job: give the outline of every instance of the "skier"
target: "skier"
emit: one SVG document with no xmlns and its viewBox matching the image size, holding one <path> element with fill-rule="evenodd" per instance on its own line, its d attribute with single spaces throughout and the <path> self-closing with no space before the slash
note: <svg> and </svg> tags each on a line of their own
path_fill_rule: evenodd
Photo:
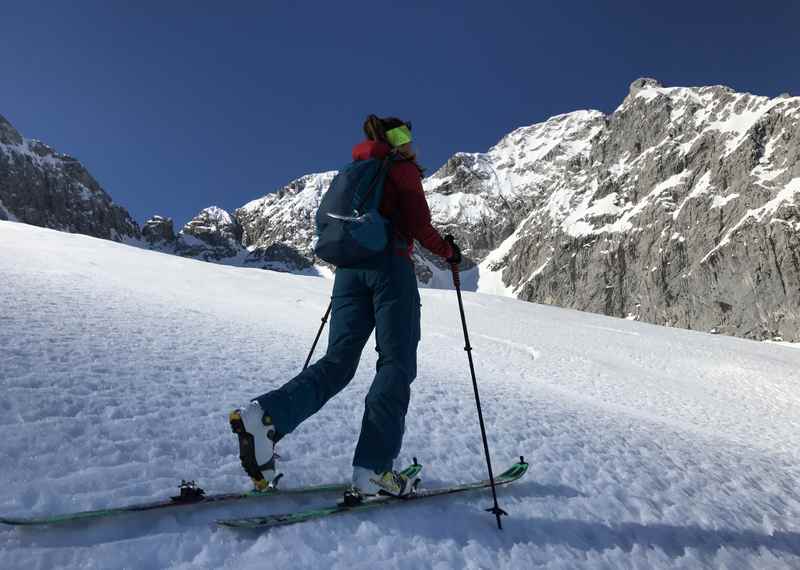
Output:
<svg viewBox="0 0 800 570">
<path fill-rule="evenodd" d="M 445 240 L 431 224 L 430 212 L 421 184 L 422 172 L 411 144 L 411 123 L 393 117 L 381 118 L 370 114 L 362 126 L 367 139 L 353 148 L 353 161 L 392 157 L 379 210 L 391 222 L 393 239 L 386 251 L 352 267 L 341 267 L 336 270 L 332 296 L 332 314 L 327 352 L 323 357 L 283 386 L 260 396 L 230 414 L 231 428 L 238 435 L 241 464 L 259 491 L 266 489 L 276 474 L 274 446 L 282 438 L 293 431 L 347 385 L 355 374 L 362 350 L 375 327 L 378 358 L 375 377 L 366 397 L 361 430 L 353 460 L 352 491 L 365 497 L 380 493 L 401 496 L 410 492 L 414 482 L 392 468 L 400 451 L 410 394 L 410 386 L 416 375 L 416 351 L 420 336 L 420 299 L 411 255 L 415 238 L 427 249 L 451 263 L 460 264 L 462 254 L 450 235 Z"/>
</svg>

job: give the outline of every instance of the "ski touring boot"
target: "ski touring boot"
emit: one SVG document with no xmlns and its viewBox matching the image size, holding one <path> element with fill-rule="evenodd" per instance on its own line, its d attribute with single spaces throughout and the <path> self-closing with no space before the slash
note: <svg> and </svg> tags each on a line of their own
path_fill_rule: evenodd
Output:
<svg viewBox="0 0 800 570">
<path fill-rule="evenodd" d="M 348 506 L 354 506 L 369 498 L 373 498 L 379 495 L 398 497 L 408 496 L 414 492 L 419 481 L 416 477 L 410 477 L 404 473 L 392 470 L 381 472 L 376 472 L 367 468 L 354 466 L 352 483 L 344 495 L 344 504 Z"/>
<path fill-rule="evenodd" d="M 232 431 L 238 436 L 240 461 L 244 470 L 252 480 L 256 491 L 265 491 L 276 485 L 280 475 L 276 475 L 276 459 L 274 438 L 276 432 L 270 416 L 266 414 L 257 401 L 253 401 L 243 408 L 237 409 L 230 413 L 229 419 Z"/>
</svg>

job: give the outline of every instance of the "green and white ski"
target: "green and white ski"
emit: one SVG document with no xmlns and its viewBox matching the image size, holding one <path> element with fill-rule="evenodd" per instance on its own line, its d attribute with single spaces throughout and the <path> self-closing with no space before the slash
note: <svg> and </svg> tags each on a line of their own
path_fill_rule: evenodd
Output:
<svg viewBox="0 0 800 570">
<path fill-rule="evenodd" d="M 193 482 L 184 481 L 181 485 L 179 495 L 166 500 L 155 501 L 110 508 L 35 517 L 10 517 L 0 516 L 0 523 L 17 526 L 31 526 L 65 524 L 86 520 L 106 518 L 129 513 L 167 509 L 213 503 L 219 503 L 260 499 L 278 496 L 287 496 L 320 493 L 342 493 L 348 488 L 348 484 L 344 483 L 323 484 L 292 488 L 273 487 L 261 492 L 252 490 L 243 492 L 207 494 Z"/>
<path fill-rule="evenodd" d="M 364 500 L 358 504 L 349 506 L 341 502 L 331 506 L 291 513 L 242 518 L 219 520 L 217 524 L 233 528 L 240 528 L 263 529 L 306 522 L 340 514 L 358 512 L 393 505 L 405 504 L 422 499 L 488 488 L 491 484 L 488 479 L 474 482 L 461 484 L 441 488 L 417 490 L 414 494 L 404 497 L 381 496 Z M 511 483 L 521 478 L 527 472 L 528 464 L 521 457 L 520 460 L 495 478 L 495 485 L 503 485 Z"/>
</svg>

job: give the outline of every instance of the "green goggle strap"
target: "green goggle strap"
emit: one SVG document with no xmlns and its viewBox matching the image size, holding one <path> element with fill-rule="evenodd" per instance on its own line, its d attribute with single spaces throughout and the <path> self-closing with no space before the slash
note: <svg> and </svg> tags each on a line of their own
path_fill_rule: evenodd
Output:
<svg viewBox="0 0 800 570">
<path fill-rule="evenodd" d="M 412 141 L 410 129 L 405 125 L 401 125 L 386 132 L 387 139 L 391 146 L 396 148 Z"/>
</svg>

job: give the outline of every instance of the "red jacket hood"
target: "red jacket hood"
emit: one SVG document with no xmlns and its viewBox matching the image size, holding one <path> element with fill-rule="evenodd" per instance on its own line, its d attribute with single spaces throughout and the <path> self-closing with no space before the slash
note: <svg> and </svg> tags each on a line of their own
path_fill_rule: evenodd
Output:
<svg viewBox="0 0 800 570">
<path fill-rule="evenodd" d="M 391 152 L 391 148 L 387 143 L 380 141 L 365 140 L 354 147 L 352 151 L 352 157 L 354 161 L 365 160 L 372 158 L 377 158 L 381 159 L 386 157 Z"/>
</svg>

